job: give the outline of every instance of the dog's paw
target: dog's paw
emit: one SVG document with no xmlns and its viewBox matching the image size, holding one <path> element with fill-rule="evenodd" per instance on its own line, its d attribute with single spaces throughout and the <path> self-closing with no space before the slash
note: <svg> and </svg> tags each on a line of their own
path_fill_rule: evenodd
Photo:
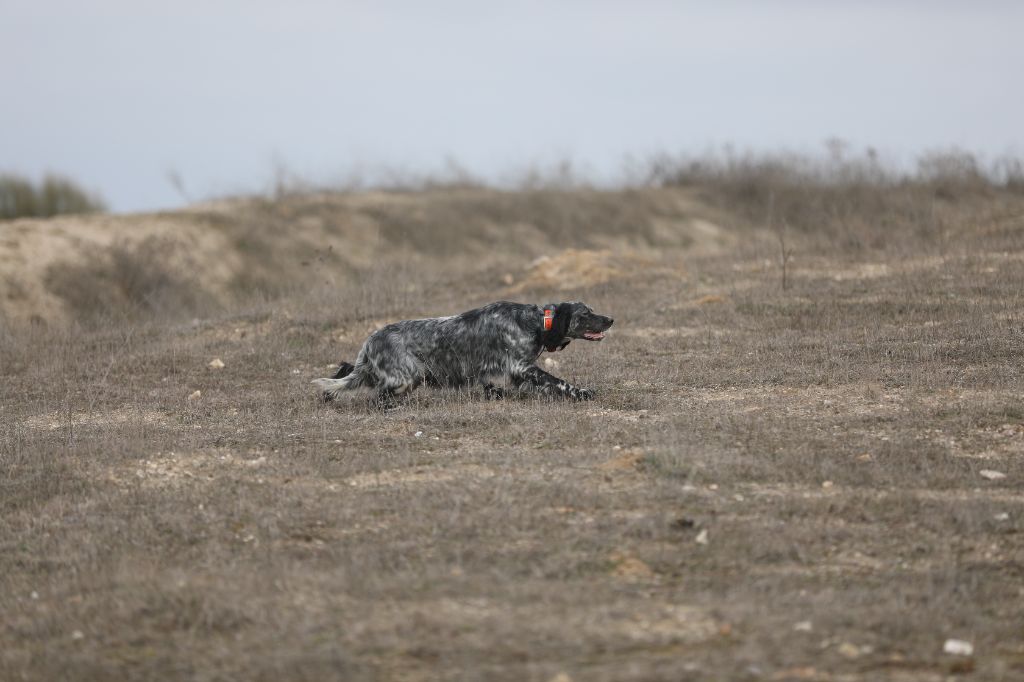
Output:
<svg viewBox="0 0 1024 682">
<path fill-rule="evenodd" d="M 592 389 L 584 388 L 577 388 L 573 394 L 573 398 L 580 401 L 587 401 L 595 399 L 595 393 Z"/>
</svg>

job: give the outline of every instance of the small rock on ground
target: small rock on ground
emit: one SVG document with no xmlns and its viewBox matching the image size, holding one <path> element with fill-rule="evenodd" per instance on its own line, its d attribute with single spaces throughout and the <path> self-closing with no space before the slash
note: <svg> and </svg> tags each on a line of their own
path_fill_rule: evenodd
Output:
<svg viewBox="0 0 1024 682">
<path fill-rule="evenodd" d="M 859 657 L 861 654 L 861 649 L 856 645 L 849 642 L 844 642 L 839 645 L 837 650 L 839 654 L 847 658 L 851 659 Z"/>
<path fill-rule="evenodd" d="M 947 639 L 944 644 L 943 648 L 943 652 L 947 654 L 963 656 L 971 656 L 973 653 L 973 645 L 969 642 L 963 640 L 953 639 Z"/>
</svg>

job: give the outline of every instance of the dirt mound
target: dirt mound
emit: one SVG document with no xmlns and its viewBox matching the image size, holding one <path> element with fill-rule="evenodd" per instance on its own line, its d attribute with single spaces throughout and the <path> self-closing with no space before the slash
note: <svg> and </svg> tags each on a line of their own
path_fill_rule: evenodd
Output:
<svg viewBox="0 0 1024 682">
<path fill-rule="evenodd" d="M 87 304 L 85 299 L 99 297 L 95 304 L 122 305 L 121 296 L 129 289 L 136 289 L 139 297 L 150 296 L 158 289 L 165 293 L 176 280 L 202 280 L 207 290 L 216 297 L 242 267 L 242 260 L 223 232 L 209 229 L 205 222 L 172 215 L 122 216 L 91 215 L 19 220 L 0 224 L 0 319 L 7 318 L 10 322 L 61 321 L 73 316 L 73 308 Z"/>
<path fill-rule="evenodd" d="M 481 189 L 359 194 L 330 193 L 292 196 L 274 202 L 258 198 L 218 201 L 160 214 L 71 216 L 0 222 L 0 321 L 15 324 L 148 315 L 167 319 L 202 316 L 256 294 L 263 297 L 289 291 L 349 291 L 346 300 L 362 300 L 368 290 L 396 289 L 391 298 L 401 293 L 402 272 L 429 271 L 441 278 L 471 278 L 505 270 L 508 292 L 578 289 L 636 275 L 650 275 L 666 264 L 665 253 L 705 253 L 728 241 L 726 233 L 700 215 L 715 213 L 682 191 L 659 189 L 613 192 L 587 190 L 503 192 Z"/>
</svg>

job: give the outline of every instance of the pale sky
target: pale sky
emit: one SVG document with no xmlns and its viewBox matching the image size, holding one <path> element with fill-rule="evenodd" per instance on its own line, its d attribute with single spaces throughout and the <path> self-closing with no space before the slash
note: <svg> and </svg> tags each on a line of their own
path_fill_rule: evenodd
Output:
<svg viewBox="0 0 1024 682">
<path fill-rule="evenodd" d="M 0 0 L 0 170 L 37 177 L 48 170 L 66 174 L 99 193 L 118 211 L 157 209 L 185 203 L 167 173 L 179 174 L 191 199 L 268 188 L 277 163 L 314 182 L 326 184 L 389 167 L 418 173 L 444 167 L 446 157 L 489 179 L 499 181 L 528 166 L 568 158 L 598 181 L 615 181 L 627 156 L 640 157 L 659 151 L 697 153 L 729 143 L 740 149 L 818 151 L 827 137 L 841 137 L 858 147 L 871 145 L 899 161 L 927 149 L 960 147 L 989 156 L 1024 153 L 1024 2 L 861 1 L 589 2 L 377 2 L 182 0 L 173 3 L 138 0 Z"/>
</svg>

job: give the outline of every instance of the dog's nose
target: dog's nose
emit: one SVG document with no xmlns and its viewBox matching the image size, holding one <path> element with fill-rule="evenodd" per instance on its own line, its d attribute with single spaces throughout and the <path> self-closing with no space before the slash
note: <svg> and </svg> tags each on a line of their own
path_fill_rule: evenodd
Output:
<svg viewBox="0 0 1024 682">
<path fill-rule="evenodd" d="M 608 323 L 609 327 L 614 323 L 614 319 L 609 317 L 608 319 Z"/>
</svg>

